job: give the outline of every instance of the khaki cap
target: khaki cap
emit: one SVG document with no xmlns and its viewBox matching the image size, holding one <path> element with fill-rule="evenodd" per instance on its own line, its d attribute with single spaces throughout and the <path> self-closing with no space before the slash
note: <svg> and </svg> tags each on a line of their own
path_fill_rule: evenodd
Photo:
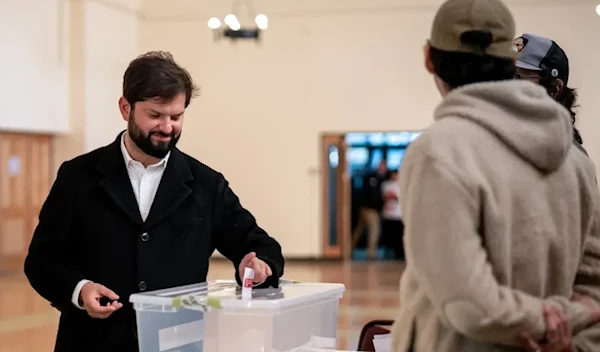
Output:
<svg viewBox="0 0 600 352">
<path fill-rule="evenodd" d="M 516 58 L 517 54 L 515 48 L 514 39 L 516 31 L 514 18 L 506 5 L 501 0 L 446 0 L 439 9 L 434 19 L 429 44 L 436 49 L 444 51 L 483 54 L 497 57 Z M 483 46 L 476 44 L 482 41 L 481 36 L 474 35 L 480 39 L 473 40 L 473 36 L 468 34 L 466 39 L 464 33 L 473 31 L 487 32 L 483 40 Z M 489 41 L 489 46 L 485 45 Z"/>
</svg>

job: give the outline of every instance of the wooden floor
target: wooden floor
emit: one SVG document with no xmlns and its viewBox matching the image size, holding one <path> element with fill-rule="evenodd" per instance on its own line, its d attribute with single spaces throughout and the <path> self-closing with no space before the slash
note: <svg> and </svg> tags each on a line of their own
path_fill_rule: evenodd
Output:
<svg viewBox="0 0 600 352">
<path fill-rule="evenodd" d="M 291 262 L 287 264 L 285 278 L 308 282 L 337 282 L 346 284 L 346 291 L 340 305 L 338 324 L 338 349 L 355 349 L 361 327 L 367 322 L 374 319 L 392 319 L 398 305 L 398 293 L 399 281 L 404 265 L 398 262 Z M 23 274 L 9 275 L 0 273 L 0 352 L 42 352 L 53 351 L 55 336 L 57 327 L 58 313 L 32 290 Z M 231 274 L 231 264 L 223 260 L 215 260 L 210 267 L 209 280 L 228 279 Z"/>
</svg>

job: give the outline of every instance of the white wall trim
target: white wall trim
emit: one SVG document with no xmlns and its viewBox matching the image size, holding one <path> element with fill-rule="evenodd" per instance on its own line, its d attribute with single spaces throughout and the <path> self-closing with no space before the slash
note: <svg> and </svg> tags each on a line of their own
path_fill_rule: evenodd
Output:
<svg viewBox="0 0 600 352">
<path fill-rule="evenodd" d="M 253 6 L 257 13 L 267 12 L 267 16 L 281 18 L 311 18 L 323 16 L 338 16 L 362 14 L 385 14 L 403 12 L 429 12 L 434 11 L 440 6 L 441 0 L 369 0 L 352 2 L 335 0 L 290 0 L 286 1 L 274 0 L 252 0 Z M 142 11 L 144 20 L 150 22 L 188 22 L 203 21 L 214 16 L 221 17 L 231 12 L 234 0 L 207 1 L 191 0 L 144 0 Z M 538 7 L 567 7 L 585 4 L 589 4 L 592 12 L 599 2 L 592 0 L 504 0 L 512 9 Z M 239 8 L 245 13 L 245 3 L 251 0 L 240 0 Z M 91 1 L 108 1 L 106 0 L 87 0 Z"/>
</svg>

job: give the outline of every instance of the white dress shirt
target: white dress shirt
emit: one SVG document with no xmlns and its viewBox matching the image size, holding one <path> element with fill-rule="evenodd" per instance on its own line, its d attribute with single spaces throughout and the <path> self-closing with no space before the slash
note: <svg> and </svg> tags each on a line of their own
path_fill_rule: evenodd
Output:
<svg viewBox="0 0 600 352">
<path fill-rule="evenodd" d="M 122 136 L 121 141 L 121 149 L 124 160 L 131 183 L 132 188 L 138 205 L 141 217 L 145 221 L 148 215 L 156 194 L 170 155 L 170 152 L 162 159 L 157 163 L 146 167 L 141 163 L 132 159 L 125 146 L 124 140 L 125 132 Z M 90 282 L 89 280 L 81 280 L 75 287 L 72 297 L 72 302 L 78 309 L 85 309 L 79 305 L 79 300 L 80 292 L 84 284 Z"/>
</svg>

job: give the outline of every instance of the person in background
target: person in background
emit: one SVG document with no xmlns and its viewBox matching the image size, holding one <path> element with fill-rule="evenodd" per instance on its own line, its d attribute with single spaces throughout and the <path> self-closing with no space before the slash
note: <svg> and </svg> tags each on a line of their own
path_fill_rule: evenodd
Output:
<svg viewBox="0 0 600 352">
<path fill-rule="evenodd" d="M 576 124 L 577 91 L 575 89 L 568 87 L 569 77 L 569 61 L 565 52 L 557 43 L 550 39 L 527 33 L 515 39 L 515 46 L 518 53 L 518 58 L 516 62 L 516 78 L 528 80 L 543 86 L 552 97 L 567 109 L 570 113 L 573 126 L 573 136 L 577 146 L 584 152 L 582 136 L 575 126 Z"/>
<path fill-rule="evenodd" d="M 138 343 L 135 311 L 128 301 L 130 294 L 204 282 L 209 268 L 209 258 L 216 249 L 232 262 L 235 279 L 240 283 L 246 266 L 255 269 L 255 286 L 277 287 L 284 268 L 284 260 L 279 243 L 259 227 L 251 213 L 243 207 L 223 175 L 179 150 L 176 145 L 182 133 L 184 114 L 196 90 L 189 73 L 177 64 L 168 52 L 149 52 L 132 61 L 125 72 L 118 107 L 127 128 L 110 144 L 65 162 L 60 166 L 56 180 L 42 208 L 25 263 L 25 273 L 34 289 L 61 312 L 54 352 L 100 352 L 111 351 L 138 352 Z"/>
<path fill-rule="evenodd" d="M 393 352 L 514 351 L 529 347 L 523 338 L 524 331 L 546 351 L 590 348 L 590 341 L 577 333 L 600 321 L 600 309 L 596 304 L 600 287 L 600 197 L 592 162 L 573 145 L 573 129 L 569 112 L 549 96 L 543 87 L 525 80 L 515 80 L 515 23 L 511 12 L 501 0 L 446 0 L 434 17 L 430 38 L 425 46 L 425 65 L 443 99 L 434 114 L 434 123 L 407 148 L 400 175 L 400 196 L 405 232 L 406 268 L 401 279 L 399 311 L 392 329 Z M 572 344 L 566 347 L 563 327 L 568 324 L 574 333 Z M 572 297 L 573 292 L 584 294 L 586 299 Z"/>
<path fill-rule="evenodd" d="M 367 173 L 364 177 L 359 207 L 359 215 L 358 223 L 352 235 L 352 248 L 356 247 L 366 227 L 368 231 L 368 240 L 367 244 L 368 254 L 368 260 L 376 259 L 381 231 L 381 221 L 380 214 L 383 207 L 383 200 L 381 192 L 381 185 L 388 177 L 387 163 L 385 159 L 380 162 L 376 171 Z"/>
<path fill-rule="evenodd" d="M 532 34 L 526 33 L 515 39 L 515 46 L 518 53 L 518 58 L 516 62 L 516 79 L 524 79 L 542 85 L 552 97 L 570 112 L 573 125 L 573 135 L 575 145 L 586 154 L 583 144 L 582 136 L 576 126 L 577 91 L 567 86 L 570 74 L 569 61 L 565 52 L 554 40 Z M 589 336 L 589 340 L 595 340 L 600 346 L 600 326 L 593 328 L 580 333 L 580 341 L 583 334 Z M 530 351 L 544 351 L 535 342 L 528 338 L 530 346 Z M 572 340 L 571 331 L 567 329 L 565 334 Z"/>
<path fill-rule="evenodd" d="M 382 236 L 385 240 L 387 247 L 394 249 L 395 258 L 399 260 L 404 260 L 404 252 L 402 243 L 402 239 L 404 230 L 404 225 L 401 218 L 401 209 L 399 201 L 400 191 L 400 186 L 398 182 L 398 170 L 391 170 L 389 174 L 389 179 L 383 182 L 381 186 L 382 194 L 384 202 L 383 208 L 381 213 L 382 221 Z"/>
</svg>

